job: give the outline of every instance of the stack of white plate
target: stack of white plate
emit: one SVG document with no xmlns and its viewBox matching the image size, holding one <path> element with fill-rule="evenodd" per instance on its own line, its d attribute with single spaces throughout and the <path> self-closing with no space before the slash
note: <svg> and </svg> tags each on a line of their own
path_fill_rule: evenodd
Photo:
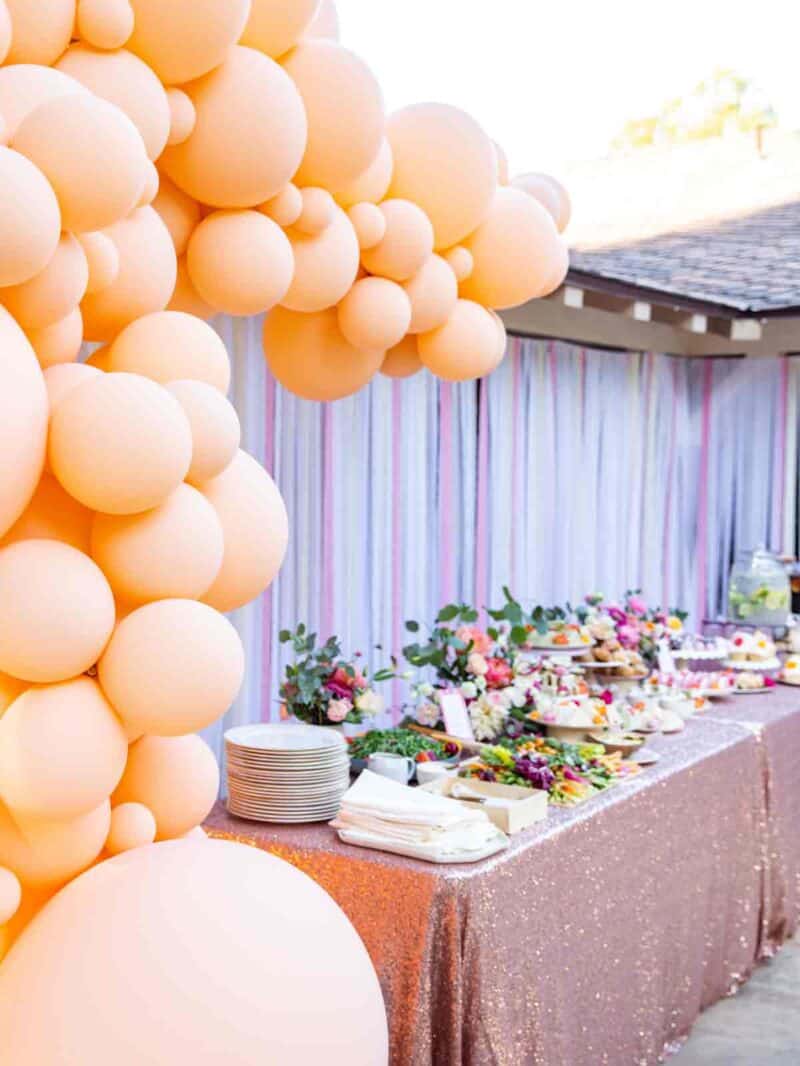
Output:
<svg viewBox="0 0 800 1066">
<path fill-rule="evenodd" d="M 341 798 L 349 785 L 349 757 L 344 737 L 332 728 L 300 724 L 278 723 L 236 727 L 225 732 L 227 772 L 228 808 L 231 813 L 253 820 L 286 823 L 330 820 L 337 812 Z"/>
</svg>

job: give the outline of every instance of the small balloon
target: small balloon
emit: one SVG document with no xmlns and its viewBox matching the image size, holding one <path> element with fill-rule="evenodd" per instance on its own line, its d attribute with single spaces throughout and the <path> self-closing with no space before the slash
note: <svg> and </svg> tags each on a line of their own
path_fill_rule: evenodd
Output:
<svg viewBox="0 0 800 1066">
<path fill-rule="evenodd" d="M 328 226 L 332 220 L 336 205 L 330 193 L 323 189 L 314 187 L 309 187 L 301 189 L 302 207 L 301 212 L 294 224 L 295 228 L 302 233 L 309 235 L 318 234 Z"/>
<path fill-rule="evenodd" d="M 167 387 L 181 405 L 189 421 L 192 434 L 192 461 L 185 479 L 191 484 L 198 486 L 222 473 L 235 456 L 239 447 L 241 430 L 238 417 L 234 408 L 220 392 L 204 382 L 193 380 L 181 380 L 170 383 Z"/>
<path fill-rule="evenodd" d="M 108 364 L 110 371 L 142 375 L 162 384 L 182 379 L 190 379 L 205 382 L 225 395 L 230 383 L 230 361 L 224 343 L 212 327 L 188 314 L 172 311 L 160 311 L 140 317 L 121 331 L 110 346 Z"/>
<path fill-rule="evenodd" d="M 512 186 L 528 194 L 541 203 L 552 217 L 559 232 L 563 232 L 568 224 L 571 216 L 571 205 L 569 196 L 565 187 L 554 178 L 549 175 L 538 173 L 527 173 L 516 177 L 511 181 Z"/>
<path fill-rule="evenodd" d="M 367 271 L 398 281 L 406 281 L 418 271 L 433 252 L 434 236 L 431 224 L 424 212 L 415 204 L 405 200 L 385 200 L 379 207 L 386 221 L 386 232 L 381 241 L 373 247 L 362 252 L 361 260 Z"/>
<path fill-rule="evenodd" d="M 344 338 L 357 349 L 384 351 L 398 343 L 407 332 L 411 319 L 411 305 L 408 295 L 400 285 L 387 279 L 379 277 L 367 277 L 356 282 L 338 306 L 338 324 Z"/>
<path fill-rule="evenodd" d="M 386 218 L 377 205 L 367 202 L 363 202 L 354 205 L 347 210 L 348 217 L 355 231 L 361 250 L 373 248 L 382 240 L 386 233 L 387 223 Z"/>
<path fill-rule="evenodd" d="M 443 257 L 450 267 L 459 282 L 465 281 L 471 275 L 474 265 L 472 253 L 462 245 L 457 245 L 441 253 Z"/>
<path fill-rule="evenodd" d="M 419 356 L 416 336 L 408 334 L 399 344 L 387 351 L 380 369 L 381 374 L 394 378 L 404 378 L 409 377 L 421 370 L 423 365 Z"/>
<path fill-rule="evenodd" d="M 359 244 L 353 227 L 345 212 L 335 207 L 331 223 L 320 233 L 311 237 L 293 229 L 288 232 L 294 259 L 294 276 L 281 302 L 282 306 L 291 310 L 307 312 L 320 311 L 335 305 L 344 297 L 356 279 L 359 263 Z"/>
<path fill-rule="evenodd" d="M 134 12 L 127 0 L 78 0 L 76 28 L 80 38 L 97 49 L 113 50 L 122 48 L 132 33 L 134 26 Z"/>
<path fill-rule="evenodd" d="M 412 312 L 408 332 L 413 333 L 425 332 L 440 326 L 448 319 L 454 308 L 458 295 L 458 285 L 453 271 L 448 263 L 438 255 L 430 255 L 416 273 L 403 283 L 403 288 L 409 298 Z"/>
<path fill-rule="evenodd" d="M 283 0 L 253 0 L 248 20 L 240 39 L 240 43 L 260 51 L 273 58 L 277 58 L 285 54 L 304 34 L 315 14 L 319 0 L 294 0 L 289 5 Z"/>
<path fill-rule="evenodd" d="M 109 833 L 105 843 L 105 851 L 111 856 L 152 843 L 155 839 L 157 830 L 155 818 L 149 808 L 138 802 L 125 802 L 112 807 Z"/>
<path fill-rule="evenodd" d="M 176 88 L 171 88 L 166 91 L 170 117 L 170 126 L 167 141 L 168 145 L 176 145 L 184 143 L 193 132 L 196 122 L 196 112 L 191 99 L 185 92 Z"/>
<path fill-rule="evenodd" d="M 480 305 L 465 299 L 459 299 L 449 319 L 441 327 L 417 336 L 418 351 L 423 364 L 440 378 L 450 381 L 467 381 L 483 376 L 494 370 L 501 360 L 503 354 L 498 352 L 498 333 L 496 323 L 490 312 Z"/>
<path fill-rule="evenodd" d="M 83 323 L 80 308 L 76 307 L 59 321 L 39 329 L 27 331 L 28 338 L 35 352 L 40 366 L 43 370 L 60 364 L 74 362 L 79 354 L 83 339 Z"/>
<path fill-rule="evenodd" d="M 102 291 L 115 281 L 119 273 L 120 261 L 117 249 L 113 242 L 105 233 L 98 231 L 79 234 L 77 238 L 83 250 L 87 265 L 88 275 L 86 289 L 86 294 L 93 294 Z"/>
<path fill-rule="evenodd" d="M 61 237 L 53 255 L 45 267 L 26 282 L 0 289 L 0 301 L 24 329 L 41 329 L 59 321 L 76 308 L 85 293 L 89 276 L 87 260 L 81 245 L 74 235 L 64 232 Z"/>
<path fill-rule="evenodd" d="M 291 226 L 298 220 L 303 210 L 304 203 L 302 193 L 293 183 L 288 183 L 276 196 L 262 204 L 258 209 L 282 227 Z"/>
</svg>

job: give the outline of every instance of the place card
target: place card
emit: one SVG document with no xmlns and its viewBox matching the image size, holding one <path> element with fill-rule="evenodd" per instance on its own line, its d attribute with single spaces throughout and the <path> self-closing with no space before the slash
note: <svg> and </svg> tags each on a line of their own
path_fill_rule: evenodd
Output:
<svg viewBox="0 0 800 1066">
<path fill-rule="evenodd" d="M 440 693 L 438 699 L 445 725 L 445 729 L 448 734 L 463 740 L 474 741 L 474 735 L 466 703 L 461 693 L 454 688 Z"/>
</svg>

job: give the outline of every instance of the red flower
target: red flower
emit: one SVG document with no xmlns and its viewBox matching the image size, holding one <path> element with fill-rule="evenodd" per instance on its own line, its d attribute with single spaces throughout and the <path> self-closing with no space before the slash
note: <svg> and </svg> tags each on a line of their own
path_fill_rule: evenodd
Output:
<svg viewBox="0 0 800 1066">
<path fill-rule="evenodd" d="M 488 688 L 503 688 L 511 684 L 513 677 L 513 673 L 511 667 L 505 660 L 497 658 L 487 658 L 487 671 L 485 675 L 486 683 Z"/>
</svg>

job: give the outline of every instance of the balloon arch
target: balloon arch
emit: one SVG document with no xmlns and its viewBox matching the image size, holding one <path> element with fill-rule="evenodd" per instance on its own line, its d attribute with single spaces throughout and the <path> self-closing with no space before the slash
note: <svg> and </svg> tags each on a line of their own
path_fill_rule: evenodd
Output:
<svg viewBox="0 0 800 1066">
<path fill-rule="evenodd" d="M 199 1062 L 314 1061 L 380 1063 L 386 1056 L 385 1018 L 377 981 L 361 941 L 329 898 L 294 868 L 243 846 L 207 841 L 199 827 L 218 794 L 218 768 L 197 732 L 224 713 L 243 681 L 242 643 L 225 615 L 266 589 L 281 565 L 289 533 L 284 503 L 268 474 L 239 447 L 239 419 L 226 397 L 230 374 L 227 352 L 206 320 L 215 314 L 265 315 L 263 348 L 271 371 L 284 387 L 310 400 L 334 400 L 360 389 L 378 372 L 402 378 L 425 367 L 446 380 L 467 380 L 490 372 L 504 356 L 505 330 L 496 311 L 552 292 L 566 275 L 567 196 L 555 180 L 534 173 L 509 181 L 504 154 L 472 118 L 450 105 L 424 103 L 385 116 L 379 86 L 363 60 L 338 43 L 335 11 L 326 0 L 0 0 L 0 800 L 0 973 L 0 1024 L 6 1056 L 17 1066 L 57 1063 L 62 1048 L 80 1063 L 183 1061 L 187 1047 L 204 1049 Z M 100 344 L 86 362 L 76 361 L 85 340 Z M 280 1026 L 303 1003 L 303 1026 Z"/>
</svg>

